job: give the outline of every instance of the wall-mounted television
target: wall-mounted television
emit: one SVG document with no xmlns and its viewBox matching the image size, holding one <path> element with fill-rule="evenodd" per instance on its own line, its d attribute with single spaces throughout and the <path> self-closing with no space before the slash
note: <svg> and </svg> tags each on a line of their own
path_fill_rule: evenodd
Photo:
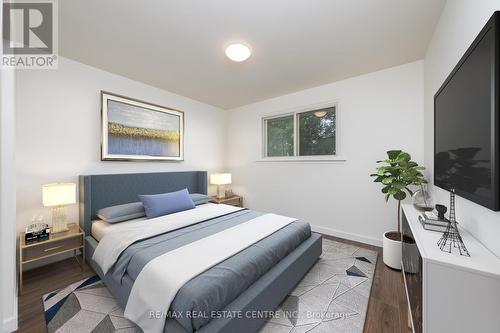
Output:
<svg viewBox="0 0 500 333">
<path fill-rule="evenodd" d="M 446 190 L 454 189 L 458 195 L 495 211 L 500 210 L 499 185 L 499 134 L 500 78 L 500 12 L 496 11 L 434 96 L 434 145 L 434 184 Z"/>
</svg>

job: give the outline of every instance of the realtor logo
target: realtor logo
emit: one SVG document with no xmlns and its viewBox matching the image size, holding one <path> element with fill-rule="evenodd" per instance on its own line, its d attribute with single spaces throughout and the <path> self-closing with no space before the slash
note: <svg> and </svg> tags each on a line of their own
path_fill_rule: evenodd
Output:
<svg viewBox="0 0 500 333">
<path fill-rule="evenodd" d="M 55 1 L 39 1 L 35 2 L 15 1 L 7 1 L 3 3 L 3 21 L 2 28 L 3 44 L 2 67 L 7 67 L 19 69 L 52 69 L 57 68 L 57 21 L 57 9 Z"/>
</svg>

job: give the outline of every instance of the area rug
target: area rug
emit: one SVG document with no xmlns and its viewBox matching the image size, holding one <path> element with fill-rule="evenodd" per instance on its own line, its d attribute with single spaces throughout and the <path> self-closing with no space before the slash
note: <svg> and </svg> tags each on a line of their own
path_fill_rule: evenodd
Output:
<svg viewBox="0 0 500 333">
<path fill-rule="evenodd" d="M 273 314 L 271 319 L 261 328 L 261 333 L 285 333 L 362 332 L 377 258 L 376 252 L 323 238 L 323 252 L 319 260 Z M 95 333 L 119 332 L 123 333 L 142 332 L 139 328 L 124 317 L 122 309 L 99 278 L 95 276 L 75 283 L 63 289 L 43 295 L 43 301 L 48 332 Z"/>
<path fill-rule="evenodd" d="M 261 333 L 303 333 L 307 332 L 316 333 L 330 332 L 341 333 L 350 333 L 363 332 L 363 328 L 377 259 L 377 252 L 323 238 L 323 253 L 318 261 L 279 307 L 274 317 L 267 322 L 261 330 Z"/>
</svg>

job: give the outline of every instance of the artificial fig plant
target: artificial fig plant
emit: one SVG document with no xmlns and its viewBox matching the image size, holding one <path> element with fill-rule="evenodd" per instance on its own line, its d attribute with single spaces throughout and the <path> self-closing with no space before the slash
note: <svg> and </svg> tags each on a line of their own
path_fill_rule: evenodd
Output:
<svg viewBox="0 0 500 333">
<path fill-rule="evenodd" d="M 398 235 L 400 232 L 400 219 L 401 201 L 405 199 L 408 193 L 411 197 L 413 194 L 412 190 L 408 187 L 413 185 L 420 186 L 427 183 L 422 171 L 426 169 L 415 162 L 411 160 L 411 155 L 401 150 L 391 150 L 387 152 L 388 158 L 377 162 L 382 165 L 376 168 L 376 173 L 369 176 L 375 177 L 374 182 L 382 183 L 383 187 L 381 191 L 385 194 L 386 203 L 392 196 L 398 203 Z"/>
</svg>

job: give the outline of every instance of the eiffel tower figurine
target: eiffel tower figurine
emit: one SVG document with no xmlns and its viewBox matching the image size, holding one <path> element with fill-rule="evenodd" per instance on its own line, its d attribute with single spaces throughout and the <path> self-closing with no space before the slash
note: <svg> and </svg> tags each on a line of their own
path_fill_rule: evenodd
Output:
<svg viewBox="0 0 500 333">
<path fill-rule="evenodd" d="M 449 221 L 446 229 L 442 236 L 439 240 L 437 244 L 442 251 L 451 253 L 453 248 L 457 249 L 461 256 L 470 256 L 470 255 L 460 235 L 457 227 L 457 223 L 455 213 L 455 190 L 453 187 L 450 191 L 450 206 Z"/>
</svg>

